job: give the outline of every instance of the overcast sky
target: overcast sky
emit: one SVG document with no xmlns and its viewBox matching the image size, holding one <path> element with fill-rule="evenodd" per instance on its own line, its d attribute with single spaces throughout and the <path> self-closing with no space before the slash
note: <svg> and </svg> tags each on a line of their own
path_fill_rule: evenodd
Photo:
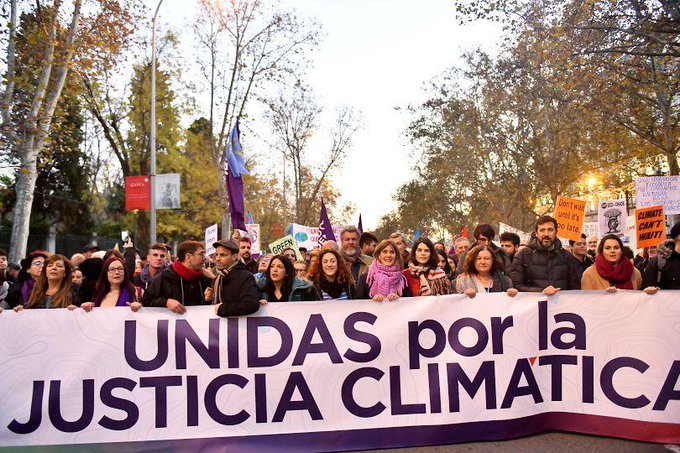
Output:
<svg viewBox="0 0 680 453">
<path fill-rule="evenodd" d="M 326 111 L 327 127 L 331 126 L 334 109 L 341 105 L 351 106 L 362 113 L 365 127 L 357 134 L 347 160 L 335 174 L 334 181 L 345 202 L 352 202 L 357 208 L 355 216 L 362 212 L 365 229 L 375 228 L 381 216 L 396 207 L 391 197 L 399 186 L 410 179 L 413 153 L 403 134 L 409 120 L 408 113 L 394 109 L 425 100 L 424 84 L 447 68 L 458 64 L 461 52 L 480 46 L 492 52 L 500 37 L 499 28 L 488 24 L 478 23 L 463 27 L 457 25 L 454 3 L 449 0 L 425 0 L 418 2 L 401 0 L 288 0 L 283 3 L 296 10 L 302 16 L 314 18 L 322 25 L 325 37 L 315 55 L 314 66 L 306 78 Z M 187 22 L 195 13 L 186 0 L 165 0 L 161 8 L 160 19 L 187 31 Z M 320 139 L 311 143 L 309 153 L 315 155 L 324 151 L 325 140 Z M 151 9 L 155 8 L 156 0 L 145 0 Z"/>
</svg>

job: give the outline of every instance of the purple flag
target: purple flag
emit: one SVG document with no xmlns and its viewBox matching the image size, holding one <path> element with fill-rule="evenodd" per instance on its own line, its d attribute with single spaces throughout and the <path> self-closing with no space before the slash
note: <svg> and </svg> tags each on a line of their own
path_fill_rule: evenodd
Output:
<svg viewBox="0 0 680 453">
<path fill-rule="evenodd" d="M 319 246 L 323 246 L 324 243 L 329 240 L 336 241 L 328 215 L 325 205 L 322 198 L 321 203 L 321 208 L 319 225 L 320 233 L 318 241 Z"/>
<path fill-rule="evenodd" d="M 358 231 L 359 229 L 359 231 L 360 236 L 363 232 L 363 230 L 362 217 L 360 212 L 359 219 L 357 226 Z"/>
<path fill-rule="evenodd" d="M 242 177 L 234 178 L 229 170 L 226 177 L 229 200 L 229 205 L 232 227 L 247 232 L 244 220 L 244 189 Z"/>
</svg>

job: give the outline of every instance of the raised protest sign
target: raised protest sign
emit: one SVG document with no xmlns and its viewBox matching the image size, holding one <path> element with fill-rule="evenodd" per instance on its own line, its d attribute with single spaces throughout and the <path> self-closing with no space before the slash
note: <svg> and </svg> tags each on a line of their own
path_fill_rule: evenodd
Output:
<svg viewBox="0 0 680 453">
<path fill-rule="evenodd" d="M 635 180 L 636 200 L 636 208 L 643 208 L 661 205 L 664 209 L 665 215 L 680 214 L 680 176 L 656 176 L 639 178 Z"/>
<path fill-rule="evenodd" d="M 252 242 L 251 247 L 251 255 L 258 255 L 262 253 L 261 245 L 260 226 L 259 224 L 246 224 L 247 233 Z"/>
<path fill-rule="evenodd" d="M 636 209 L 635 212 L 637 247 L 641 248 L 650 247 L 654 247 L 661 243 L 665 238 L 665 221 L 663 208 L 661 205 L 648 208 Z"/>
<path fill-rule="evenodd" d="M 308 250 L 311 250 L 315 248 L 319 248 L 318 241 L 320 234 L 320 230 L 318 226 L 313 227 L 292 223 L 290 226 L 290 233 L 296 241 L 299 247 L 304 247 Z M 340 242 L 340 234 L 343 228 L 342 226 L 334 225 L 332 227 L 335 236 Z"/>
<path fill-rule="evenodd" d="M 286 449 L 326 451 L 372 449 L 506 439 L 552 429 L 662 443 L 680 443 L 680 336 L 674 334 L 680 314 L 679 291 L 664 291 L 652 296 L 640 292 L 620 291 L 616 293 L 565 291 L 547 301 L 544 295 L 521 293 L 513 299 L 503 294 L 479 294 L 473 301 L 463 295 L 411 298 L 380 304 L 370 301 L 271 303 L 251 317 L 218 319 L 212 307 L 189 307 L 183 316 L 161 309 L 95 309 L 90 313 L 60 309 L 1 313 L 0 381 L 4 389 L 0 414 L 0 447 L 88 444 L 116 443 L 116 449 L 199 450 L 213 446 L 241 451 L 271 451 L 285 444 Z"/>
<path fill-rule="evenodd" d="M 598 214 L 599 236 L 600 238 L 612 233 L 623 239 L 626 235 L 627 208 L 625 199 L 618 199 L 616 200 L 601 201 L 598 205 Z"/>
<path fill-rule="evenodd" d="M 219 225 L 215 224 L 205 229 L 205 239 L 206 255 L 209 255 L 215 253 L 215 249 L 213 245 L 218 239 L 218 226 Z"/>
<path fill-rule="evenodd" d="M 504 233 L 508 232 L 517 234 L 520 238 L 520 244 L 528 244 L 531 236 L 531 234 L 518 229 L 504 223 L 500 222 L 499 225 L 499 236 Z"/>
<path fill-rule="evenodd" d="M 586 235 L 587 237 L 596 236 L 594 237 L 599 237 L 599 227 L 598 222 L 584 222 L 582 230 L 582 233 Z"/>
<path fill-rule="evenodd" d="M 557 236 L 564 239 L 578 241 L 580 238 L 585 216 L 586 201 L 579 200 L 561 196 L 557 196 L 555 218 L 558 221 Z"/>
<path fill-rule="evenodd" d="M 269 244 L 269 249 L 273 255 L 278 255 L 282 253 L 285 249 L 290 248 L 294 250 L 296 254 L 297 260 L 302 260 L 301 254 L 298 248 L 298 245 L 295 240 L 290 234 Z"/>
</svg>

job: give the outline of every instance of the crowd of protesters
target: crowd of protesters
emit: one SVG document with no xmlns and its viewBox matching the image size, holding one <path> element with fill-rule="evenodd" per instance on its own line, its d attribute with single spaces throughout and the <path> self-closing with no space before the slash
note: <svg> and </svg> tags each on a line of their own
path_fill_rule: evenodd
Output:
<svg viewBox="0 0 680 453">
<path fill-rule="evenodd" d="M 151 245 L 144 261 L 129 239 L 122 250 L 101 251 L 95 246 L 89 246 L 71 258 L 38 250 L 31 253 L 18 264 L 8 263 L 7 254 L 0 249 L 0 309 L 66 308 L 72 310 L 79 307 L 88 312 L 103 307 L 128 307 L 135 312 L 144 307 L 164 307 L 177 314 L 184 313 L 187 306 L 213 305 L 216 314 L 225 317 L 252 314 L 263 304 L 280 302 L 370 299 L 377 302 L 392 301 L 405 297 L 434 296 L 459 293 L 473 299 L 479 292 L 494 293 L 502 292 L 513 298 L 519 292 L 541 292 L 549 296 L 564 290 L 606 291 L 641 290 L 650 295 L 664 289 L 680 289 L 680 222 L 671 227 L 670 238 L 656 247 L 644 250 L 637 256 L 614 234 L 600 238 L 583 236 L 565 247 L 557 237 L 557 222 L 552 216 L 539 217 L 528 244 L 521 244 L 519 235 L 503 232 L 495 244 L 496 233 L 491 225 L 481 224 L 474 229 L 471 242 L 467 237 L 456 238 L 448 251 L 445 244 L 422 237 L 409 244 L 404 234 L 398 231 L 384 239 L 350 226 L 343 229 L 339 242 L 327 241 L 319 250 L 287 249 L 278 255 L 252 256 L 250 238 L 237 236 L 212 243 L 215 252 L 207 257 L 205 243 L 189 240 L 178 245 L 176 257 L 172 258 L 170 246 L 160 243 Z"/>
</svg>

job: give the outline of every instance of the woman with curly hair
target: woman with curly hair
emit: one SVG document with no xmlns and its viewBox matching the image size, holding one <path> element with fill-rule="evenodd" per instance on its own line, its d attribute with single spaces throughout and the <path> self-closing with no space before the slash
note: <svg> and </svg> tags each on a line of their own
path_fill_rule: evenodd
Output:
<svg viewBox="0 0 680 453">
<path fill-rule="evenodd" d="M 325 249 L 320 252 L 317 259 L 314 264 L 309 273 L 309 278 L 312 282 L 321 300 L 347 300 L 356 298 L 356 289 L 351 271 L 346 264 L 340 253 L 332 249 Z"/>
<path fill-rule="evenodd" d="M 435 251 L 433 243 L 427 238 L 419 238 L 413 244 L 406 268 L 403 272 L 404 276 L 413 296 L 443 295 L 451 293 L 451 286 L 450 281 L 445 272 L 438 267 L 439 256 Z"/>
<path fill-rule="evenodd" d="M 45 260 L 40 275 L 36 280 L 35 286 L 26 305 L 27 309 L 40 308 L 67 308 L 70 310 L 77 308 L 80 304 L 77 293 L 72 283 L 72 267 L 69 260 L 64 255 L 54 254 Z M 24 308 L 21 304 L 13 309 L 18 312 Z"/>
</svg>

